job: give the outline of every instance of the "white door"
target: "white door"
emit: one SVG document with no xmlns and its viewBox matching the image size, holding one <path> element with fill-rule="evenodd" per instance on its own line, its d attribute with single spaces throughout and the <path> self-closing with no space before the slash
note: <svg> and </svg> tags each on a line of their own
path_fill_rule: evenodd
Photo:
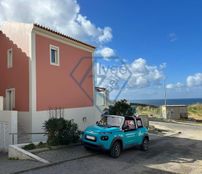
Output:
<svg viewBox="0 0 202 174">
<path fill-rule="evenodd" d="M 6 92 L 6 110 L 13 110 L 15 107 L 15 89 L 7 89 Z"/>
</svg>

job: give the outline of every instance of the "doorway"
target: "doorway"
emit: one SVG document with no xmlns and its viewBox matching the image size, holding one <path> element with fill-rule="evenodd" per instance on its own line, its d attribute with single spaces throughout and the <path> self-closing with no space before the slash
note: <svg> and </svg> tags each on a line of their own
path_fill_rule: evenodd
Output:
<svg viewBox="0 0 202 174">
<path fill-rule="evenodd" d="M 7 89 L 6 92 L 6 110 L 13 110 L 15 107 L 15 89 L 11 88 L 13 89 Z"/>
</svg>

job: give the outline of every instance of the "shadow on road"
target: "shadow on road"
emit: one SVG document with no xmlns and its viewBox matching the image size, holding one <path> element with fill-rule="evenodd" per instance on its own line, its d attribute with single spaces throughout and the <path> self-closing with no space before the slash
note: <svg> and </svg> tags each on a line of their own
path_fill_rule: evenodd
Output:
<svg viewBox="0 0 202 174">
<path fill-rule="evenodd" d="M 195 168 L 199 167 L 195 162 L 202 159 L 202 141 L 198 140 L 194 140 L 186 138 L 174 137 L 163 137 L 159 139 L 150 142 L 150 147 L 149 151 L 145 152 L 140 151 L 138 148 L 126 150 L 122 154 L 118 159 L 113 160 L 107 156 L 101 155 L 99 156 L 108 161 L 106 164 L 108 163 L 112 166 L 119 164 L 125 164 L 125 166 L 120 170 L 125 173 L 134 169 L 135 173 L 189 173 Z M 180 169 L 184 163 L 186 166 L 186 172 L 184 168 Z M 179 169 L 176 172 L 175 168 Z M 172 163 L 172 165 L 169 164 Z"/>
</svg>

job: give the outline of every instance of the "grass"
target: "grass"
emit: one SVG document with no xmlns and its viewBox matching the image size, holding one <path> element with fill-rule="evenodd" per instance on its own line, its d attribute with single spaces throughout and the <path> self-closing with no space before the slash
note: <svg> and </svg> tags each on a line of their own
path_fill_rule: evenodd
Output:
<svg viewBox="0 0 202 174">
<path fill-rule="evenodd" d="M 202 120 L 202 104 L 192 104 L 194 105 L 189 105 L 188 108 L 188 112 L 189 118 L 191 118 L 197 120 Z"/>
<path fill-rule="evenodd" d="M 29 144 L 24 146 L 23 149 L 27 150 L 31 150 L 35 149 L 48 147 L 47 143 L 39 142 L 41 143 L 39 143 L 36 145 L 32 143 Z"/>
<path fill-rule="evenodd" d="M 151 117 L 160 117 L 161 115 L 161 109 L 159 107 L 147 106 L 137 106 L 136 108 L 136 112 L 141 115 L 147 115 Z"/>
<path fill-rule="evenodd" d="M 148 106 L 136 106 L 136 110 L 138 114 L 143 115 L 148 115 L 150 117 L 155 117 L 160 118 L 161 116 L 161 109 L 160 107 Z M 202 104 L 193 104 L 188 106 L 188 117 L 191 119 L 197 120 L 201 120 L 202 122 Z"/>
</svg>

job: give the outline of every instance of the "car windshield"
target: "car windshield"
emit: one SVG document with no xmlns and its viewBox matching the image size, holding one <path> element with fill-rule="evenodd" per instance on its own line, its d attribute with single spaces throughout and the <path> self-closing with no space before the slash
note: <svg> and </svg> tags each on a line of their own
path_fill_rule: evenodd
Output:
<svg viewBox="0 0 202 174">
<path fill-rule="evenodd" d="M 98 122 L 98 126 L 109 127 L 120 127 L 123 121 L 123 118 L 122 117 L 112 116 L 105 116 Z"/>
</svg>

